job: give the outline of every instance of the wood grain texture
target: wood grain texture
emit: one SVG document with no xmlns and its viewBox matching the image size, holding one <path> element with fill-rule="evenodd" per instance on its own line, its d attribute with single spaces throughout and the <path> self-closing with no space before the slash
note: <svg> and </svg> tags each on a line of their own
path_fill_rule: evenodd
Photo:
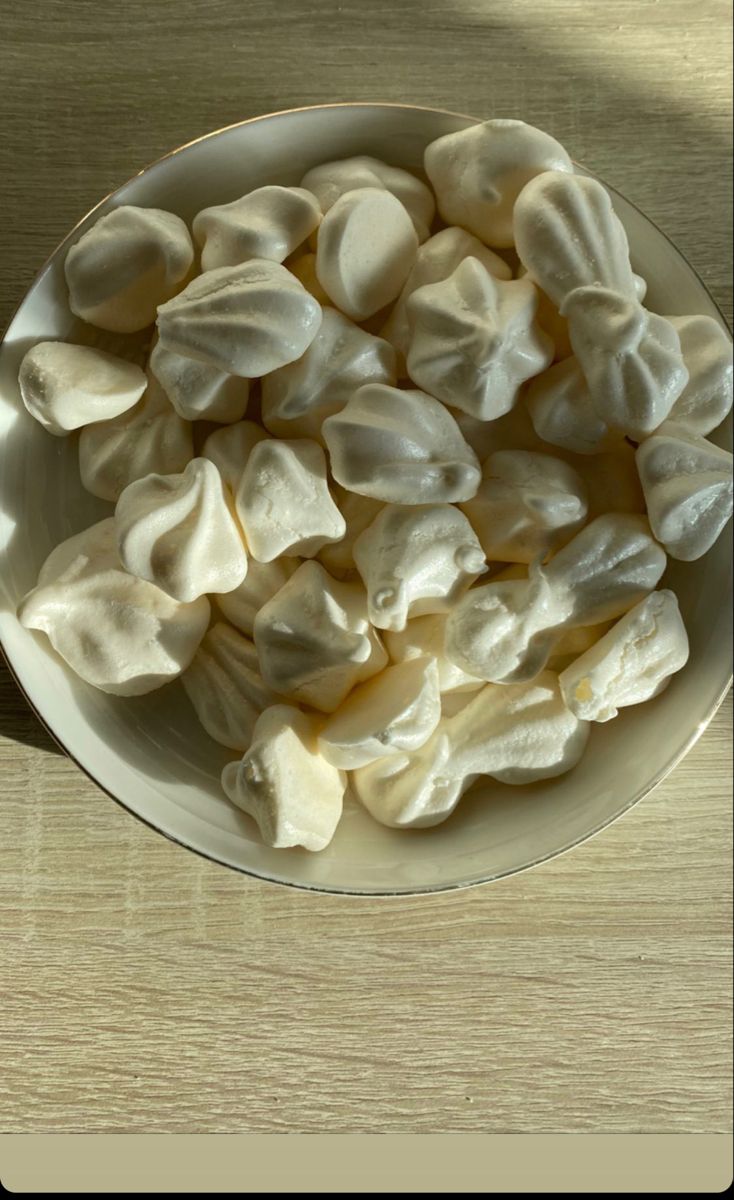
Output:
<svg viewBox="0 0 734 1200">
<path fill-rule="evenodd" d="M 414 900 L 346 900 L 276 888 L 240 877 L 168 843 L 113 804 L 53 747 L 3 669 L 0 673 L 0 932 L 2 967 L 0 1111 L 6 1132 L 149 1132 L 725 1131 L 731 1128 L 731 701 L 669 780 L 618 824 L 568 856 L 492 887 Z M 20 6 L 1 0 L 0 319 L 3 325 L 43 260 L 82 213 L 146 162 L 209 129 L 264 111 L 335 100 L 390 100 L 445 107 L 478 115 L 519 115 L 546 128 L 647 212 L 678 243 L 731 319 L 730 6 L 727 0 L 565 0 L 360 2 L 136 0 L 113 6 L 94 0 L 32 0 Z"/>
</svg>

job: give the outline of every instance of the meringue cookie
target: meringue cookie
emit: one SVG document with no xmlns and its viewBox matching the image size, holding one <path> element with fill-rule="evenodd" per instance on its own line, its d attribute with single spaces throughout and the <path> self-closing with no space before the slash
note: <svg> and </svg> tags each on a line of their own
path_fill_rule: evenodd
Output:
<svg viewBox="0 0 734 1200">
<path fill-rule="evenodd" d="M 537 434 L 521 397 L 514 407 L 503 416 L 492 420 L 482 420 L 454 408 L 451 411 L 464 438 L 482 462 L 491 454 L 499 450 L 522 450 L 547 452 L 548 447 Z"/>
<path fill-rule="evenodd" d="M 354 543 L 354 560 L 367 589 L 369 619 L 377 629 L 403 630 L 409 617 L 447 611 L 476 578 L 486 570 L 486 561 L 478 540 L 466 516 L 450 504 L 442 504 L 413 507 L 388 504 Z"/>
<path fill-rule="evenodd" d="M 483 467 L 483 480 L 475 497 L 461 506 L 476 533 L 488 560 L 525 563 L 546 558 L 568 540 L 587 517 L 586 489 L 580 476 L 565 462 L 549 455 L 517 450 L 503 450 L 490 455 Z"/>
<path fill-rule="evenodd" d="M 369 334 L 334 309 L 326 307 L 323 311 L 321 326 L 312 343 L 300 359 L 269 374 L 262 383 L 262 419 L 269 431 L 277 436 L 318 438 L 324 418 L 341 410 L 358 387 L 368 382 L 396 384 L 396 365 L 394 349 L 387 341 Z"/>
<path fill-rule="evenodd" d="M 592 402 L 597 413 L 607 425 L 637 440 L 652 432 L 666 417 L 688 382 L 688 372 L 683 361 L 678 333 L 667 319 L 647 311 L 635 300 L 603 287 L 591 286 L 576 289 L 568 295 L 561 308 L 562 314 L 568 318 L 571 344 L 587 383 Z"/>
<path fill-rule="evenodd" d="M 246 411 L 249 395 L 249 381 L 238 376 L 225 373 L 200 361 L 184 357 L 157 342 L 150 355 L 149 369 L 163 389 L 176 412 L 186 420 L 207 420 L 227 424 L 240 421 Z"/>
<path fill-rule="evenodd" d="M 123 566 L 132 574 L 153 583 L 168 595 L 182 602 L 192 601 L 204 594 L 230 591 L 242 583 L 247 571 L 247 553 L 226 497 L 219 470 L 208 458 L 194 458 L 180 474 L 151 474 L 127 486 L 117 502 L 115 513 L 118 548 Z"/>
<path fill-rule="evenodd" d="M 710 442 L 671 422 L 667 422 L 637 448 L 636 461 L 653 532 L 672 557 L 687 562 L 696 560 L 708 551 L 717 539 L 732 514 L 732 454 Z"/>
<path fill-rule="evenodd" d="M 250 454 L 255 445 L 264 440 L 268 440 L 268 434 L 253 421 L 242 421 L 214 431 L 206 439 L 202 448 L 202 456 L 211 460 L 217 467 L 224 482 L 235 494 Z"/>
<path fill-rule="evenodd" d="M 181 676 L 181 682 L 206 732 L 217 742 L 232 749 L 243 751 L 250 746 L 256 721 L 265 709 L 277 702 L 277 698 L 261 679 L 257 654 L 252 642 L 223 622 L 217 622 L 205 635 L 191 663 Z"/>
<path fill-rule="evenodd" d="M 181 355 L 198 360 L 224 373 L 251 378 L 262 376 L 300 357 L 316 335 L 321 322 L 321 306 L 284 266 L 265 260 L 251 260 L 240 265 L 208 271 L 194 279 L 176 298 L 161 306 L 158 313 L 158 332 L 162 346 Z"/>
<path fill-rule="evenodd" d="M 668 317 L 670 323 L 678 333 L 684 364 L 688 372 L 688 382 L 669 413 L 669 420 L 684 426 L 692 433 L 704 436 L 716 429 L 732 408 L 733 390 L 732 341 L 717 321 L 709 316 L 698 316 Z"/>
<path fill-rule="evenodd" d="M 175 214 L 158 209 L 122 206 L 101 217 L 70 249 L 65 260 L 65 271 L 71 311 L 89 323 L 109 331 L 127 333 L 141 330 L 155 322 L 157 307 L 175 296 L 190 275 L 194 257 L 193 245 L 186 224 Z"/>
<path fill-rule="evenodd" d="M 36 344 L 24 355 L 19 372 L 19 384 L 22 400 L 29 413 L 50 433 L 56 436 L 65 436 L 71 431 L 87 424 L 116 417 L 130 409 L 142 397 L 148 381 L 140 367 L 100 350 L 89 347 L 49 341 Z"/>
<path fill-rule="evenodd" d="M 547 671 L 531 683 L 506 687 L 484 686 L 453 716 L 443 718 L 431 738 L 417 752 L 380 760 L 353 773 L 352 780 L 359 799 L 375 819 L 390 827 L 425 827 L 438 824 L 449 816 L 464 793 L 479 775 L 489 775 L 505 783 L 518 784 L 556 777 L 573 768 L 582 756 L 588 739 L 589 725 L 578 720 L 565 706 L 556 676 Z"/>
<path fill-rule="evenodd" d="M 255 820 L 265 844 L 277 848 L 300 846 L 311 851 L 322 850 L 331 841 L 341 816 L 346 777 L 319 754 L 317 747 L 318 720 L 286 705 L 276 705 L 266 710 L 258 719 L 250 748 L 241 761 L 228 764 L 222 772 L 222 786 L 229 800 Z"/>
<path fill-rule="evenodd" d="M 250 453 L 235 496 L 235 506 L 252 556 L 260 562 L 270 562 L 281 554 L 311 557 L 326 543 L 337 541 L 345 535 L 346 524 L 332 498 L 327 485 L 325 454 L 317 443 L 306 440 L 281 440 L 267 439 L 257 443 Z"/>
<path fill-rule="evenodd" d="M 326 214 L 319 229 L 316 257 L 316 277 L 337 308 L 354 320 L 361 321 L 376 313 L 397 298 L 414 263 L 418 246 L 418 238 L 407 211 L 391 192 L 372 188 L 361 188 L 341 195 Z"/>
<path fill-rule="evenodd" d="M 425 169 L 436 195 L 440 214 L 447 224 L 463 226 L 490 246 L 504 248 L 514 246 L 513 210 L 519 194 L 528 181 L 542 172 L 573 172 L 573 164 L 565 149 L 549 135 L 519 120 L 494 119 L 439 138 L 426 147 L 424 158 Z"/>
<path fill-rule="evenodd" d="M 342 705 L 325 723 L 319 737 L 319 750 L 332 765 L 348 771 L 385 757 L 418 749 L 431 736 L 441 717 L 441 708 L 436 661 L 429 657 L 411 659 L 388 668 L 373 678 L 353 689 Z"/>
<path fill-rule="evenodd" d="M 600 640 L 614 626 L 614 621 L 605 621 L 594 625 L 571 628 L 562 633 L 556 642 L 547 663 L 547 668 L 559 674 L 584 654 Z"/>
<path fill-rule="evenodd" d="M 130 483 L 153 473 L 170 474 L 182 471 L 193 455 L 192 426 L 177 415 L 155 379 L 150 379 L 145 393 L 137 404 L 119 417 L 85 426 L 79 437 L 79 464 L 82 482 L 88 491 L 104 500 L 115 502 Z"/>
<path fill-rule="evenodd" d="M 439 690 L 442 694 L 455 692 L 468 693 L 485 686 L 485 681 L 464 671 L 446 657 L 444 647 L 447 612 L 416 617 L 408 621 L 402 630 L 397 631 L 387 630 L 382 633 L 384 643 L 392 662 L 397 663 L 427 656 L 436 660 L 438 674 Z"/>
<path fill-rule="evenodd" d="M 345 490 L 337 483 L 331 489 L 334 500 L 345 521 L 346 527 L 345 535 L 340 541 L 325 545 L 316 556 L 331 574 L 339 579 L 349 572 L 356 571 L 353 551 L 356 539 L 372 522 L 383 507 L 383 502 Z"/>
<path fill-rule="evenodd" d="M 230 203 L 206 208 L 197 214 L 192 225 L 194 237 L 201 249 L 201 267 L 203 272 L 222 267 L 234 266 L 253 259 L 267 260 L 281 263 L 318 228 L 322 214 L 317 198 L 304 188 L 269 185 L 257 189 Z"/>
<path fill-rule="evenodd" d="M 293 557 L 282 556 L 270 563 L 261 563 L 253 558 L 249 558 L 247 573 L 242 583 L 236 588 L 229 592 L 212 596 L 214 603 L 227 620 L 241 632 L 252 638 L 256 614 L 265 604 L 286 583 L 301 564 L 301 559 Z"/>
<path fill-rule="evenodd" d="M 369 624 L 365 592 L 361 585 L 337 582 L 315 561 L 304 562 L 285 584 L 259 611 L 254 621 L 254 639 L 258 652 L 263 678 L 278 693 L 325 712 L 334 712 L 354 686 L 380 671 L 387 664 L 387 655 L 378 636 Z"/>
<path fill-rule="evenodd" d="M 465 258 L 447 279 L 417 289 L 406 302 L 412 332 L 406 361 L 410 378 L 434 397 L 486 421 L 501 416 L 514 406 L 522 383 L 546 368 L 553 359 L 553 345 L 535 322 L 538 292 L 528 280 L 500 281 L 490 274 L 476 258 Z"/>
<path fill-rule="evenodd" d="M 332 473 L 337 482 L 349 490 L 387 502 L 414 504 L 467 500 L 476 493 L 481 477 L 477 457 L 464 440 L 454 419 L 440 402 L 418 390 L 401 390 L 384 385 L 370 384 L 358 389 L 341 412 L 326 419 L 321 429 L 330 455 Z"/>
<path fill-rule="evenodd" d="M 368 156 L 356 156 L 320 165 L 308 171 L 301 181 L 301 187 L 308 189 L 318 198 L 323 214 L 327 213 L 344 193 L 365 188 L 386 190 L 394 195 L 403 205 L 410 217 L 421 242 L 427 238 L 435 211 L 435 201 L 430 189 L 420 180 L 406 170 L 392 166 Z"/>
<path fill-rule="evenodd" d="M 125 572 L 117 556 L 114 518 L 108 518 L 61 544 L 51 553 L 41 570 L 37 587 L 27 594 L 18 606 L 17 617 L 26 628 L 41 630 L 47 635 L 53 647 L 79 677 L 99 689 L 110 694 L 129 696 L 146 694 L 178 676 L 190 663 L 209 623 L 210 607 L 205 596 L 190 604 L 179 603 L 151 584 Z"/>
<path fill-rule="evenodd" d="M 533 562 L 526 580 L 491 581 L 468 592 L 451 611 L 446 624 L 446 656 L 469 673 L 496 683 L 514 683 L 533 679 L 545 667 L 562 633 L 571 627 L 592 625 L 621 615 L 655 587 L 665 569 L 666 555 L 650 534 L 646 519 L 628 514 L 606 514 L 583 529 L 543 567 Z"/>
<path fill-rule="evenodd" d="M 688 638 L 675 595 L 671 590 L 660 590 L 650 594 L 627 613 L 597 642 L 561 673 L 558 680 L 568 708 L 582 720 L 605 722 L 617 716 L 619 708 L 643 702 L 659 694 L 669 681 L 670 677 L 684 666 L 689 656 Z"/>
<path fill-rule="evenodd" d="M 529 274 L 561 313 L 564 300 L 573 289 L 598 285 L 616 292 L 626 299 L 637 302 L 637 287 L 629 259 L 629 247 L 624 227 L 614 211 L 610 197 L 604 186 L 593 178 L 552 170 L 538 175 L 523 187 L 515 205 L 514 223 L 517 252 Z"/>
<path fill-rule="evenodd" d="M 316 273 L 316 255 L 312 251 L 296 255 L 287 261 L 286 266 L 312 296 L 323 306 L 328 306 L 331 301 L 319 282 Z"/>
<path fill-rule="evenodd" d="M 525 403 L 537 434 L 546 442 L 580 455 L 594 455 L 619 443 L 621 434 L 612 432 L 596 411 L 583 373 L 577 359 L 573 356 L 553 365 L 531 382 L 525 395 Z"/>
</svg>

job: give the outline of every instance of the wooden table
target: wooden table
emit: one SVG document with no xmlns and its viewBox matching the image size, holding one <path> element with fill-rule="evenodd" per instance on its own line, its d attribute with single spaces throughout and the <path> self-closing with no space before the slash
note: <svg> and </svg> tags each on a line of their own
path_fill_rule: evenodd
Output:
<svg viewBox="0 0 734 1200">
<path fill-rule="evenodd" d="M 4 672 L 0 692 L 0 892 L 2 964 L 0 1107 L 4 1131 L 134 1132 L 727 1131 L 730 1126 L 731 747 L 728 704 L 670 780 L 617 825 L 567 857 L 489 888 L 406 901 L 344 900 L 280 889 L 243 878 L 170 844 L 116 807 L 55 750 Z M 731 316 L 729 0 L 515 0 L 514 4 L 466 0 L 236 2 L 57 0 L 2 1 L 0 185 L 0 315 L 4 321 L 61 235 L 96 201 L 152 158 L 208 130 L 260 112 L 343 99 L 407 101 L 482 115 L 518 115 L 555 133 L 574 154 L 617 185 L 672 237 Z"/>
</svg>

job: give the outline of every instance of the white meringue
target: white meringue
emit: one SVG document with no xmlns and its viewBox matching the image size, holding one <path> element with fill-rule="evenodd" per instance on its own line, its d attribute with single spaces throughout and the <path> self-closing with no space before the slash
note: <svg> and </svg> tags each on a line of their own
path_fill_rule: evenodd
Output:
<svg viewBox="0 0 734 1200">
<path fill-rule="evenodd" d="M 669 413 L 669 420 L 684 426 L 692 433 L 705 436 L 717 428 L 732 409 L 733 391 L 732 340 L 717 321 L 709 316 L 669 316 L 670 323 L 678 333 L 684 364 L 688 372 L 688 382 Z"/>
<path fill-rule="evenodd" d="M 552 670 L 559 674 L 568 667 L 593 646 L 613 627 L 615 621 L 605 621 L 594 625 L 569 628 L 563 632 L 555 643 L 547 664 L 548 669 Z"/>
<path fill-rule="evenodd" d="M 322 215 L 318 201 L 312 193 L 302 188 L 269 185 L 261 187 L 230 203 L 209 207 L 199 212 L 194 219 L 192 227 L 195 240 L 201 248 L 201 267 L 204 272 L 221 267 L 234 266 L 252 259 L 268 260 L 281 263 L 318 228 Z"/>
<path fill-rule="evenodd" d="M 207 420 L 227 424 L 240 421 L 246 411 L 249 395 L 249 381 L 238 376 L 225 373 L 203 362 L 187 358 L 166 348 L 158 341 L 151 352 L 148 366 L 166 394 L 176 412 L 186 420 Z"/>
<path fill-rule="evenodd" d="M 447 613 L 437 613 L 414 618 L 408 621 L 401 631 L 385 630 L 382 634 L 385 646 L 392 662 L 397 663 L 427 656 L 433 658 L 437 663 L 439 689 L 442 694 L 455 692 L 468 693 L 485 686 L 485 681 L 464 671 L 446 657 L 444 648 Z"/>
<path fill-rule="evenodd" d="M 414 263 L 418 246 L 418 238 L 407 211 L 391 192 L 372 188 L 363 188 L 348 192 L 339 197 L 326 214 L 319 229 L 316 257 L 317 278 L 337 308 L 354 320 L 361 321 L 373 315 L 397 298 Z"/>
<path fill-rule="evenodd" d="M 554 364 L 531 382 L 525 395 L 525 403 L 536 432 L 544 441 L 577 454 L 593 455 L 613 447 L 620 441 L 620 433 L 614 433 L 599 415 L 592 401 L 586 380 L 577 359 L 572 356 Z"/>
<path fill-rule="evenodd" d="M 24 355 L 19 372 L 19 384 L 22 400 L 29 413 L 50 433 L 56 436 L 65 436 L 71 431 L 87 424 L 116 417 L 130 409 L 142 396 L 147 385 L 145 373 L 138 366 L 100 350 L 85 346 L 49 341 L 37 343 Z"/>
<path fill-rule="evenodd" d="M 282 556 L 271 562 L 262 564 L 253 558 L 249 558 L 247 573 L 242 583 L 232 591 L 212 596 L 214 603 L 231 624 L 250 638 L 253 636 L 255 618 L 257 613 L 272 596 L 282 587 L 301 564 L 301 559 L 293 557 Z"/>
<path fill-rule="evenodd" d="M 486 570 L 485 557 L 478 540 L 466 516 L 450 504 L 442 504 L 412 507 L 389 504 L 383 508 L 354 544 L 354 559 L 367 590 L 369 619 L 377 629 L 403 630 L 409 618 L 448 610 L 477 577 Z"/>
<path fill-rule="evenodd" d="M 101 217 L 69 250 L 64 263 L 71 310 L 85 321 L 109 331 L 127 333 L 144 329 L 155 321 L 158 306 L 171 299 L 181 288 L 190 274 L 194 257 L 193 243 L 185 223 L 175 214 L 158 209 L 122 206 Z"/>
<path fill-rule="evenodd" d="M 145 694 L 176 678 L 190 663 L 209 623 L 210 607 L 205 596 L 187 605 L 174 600 L 151 584 L 125 572 L 117 555 L 114 519 L 110 517 L 62 543 L 50 554 L 41 570 L 37 587 L 25 596 L 17 609 L 18 620 L 27 628 L 44 631 L 57 652 L 77 675 L 97 688 L 111 694 L 129 696 Z"/>
<path fill-rule="evenodd" d="M 488 561 L 528 563 L 546 558 L 568 540 L 587 517 L 586 489 L 580 476 L 564 461 L 549 455 L 519 450 L 502 450 L 490 455 L 483 466 L 483 479 L 476 496 L 460 506 L 470 521 Z"/>
<path fill-rule="evenodd" d="M 384 189 L 391 193 L 402 203 L 412 220 L 417 234 L 421 242 L 427 238 L 435 211 L 435 202 L 431 190 L 420 180 L 404 169 L 392 166 L 368 156 L 355 156 L 350 158 L 322 164 L 308 171 L 301 181 L 301 186 L 311 191 L 318 198 L 323 214 L 327 212 L 344 193 L 363 188 Z"/>
<path fill-rule="evenodd" d="M 636 461 L 653 532 L 672 557 L 686 562 L 697 560 L 712 547 L 732 514 L 732 457 L 731 453 L 671 422 L 667 422 L 637 448 Z"/>
<path fill-rule="evenodd" d="M 342 705 L 326 720 L 319 737 L 319 750 L 328 761 L 340 769 L 351 770 L 385 757 L 418 749 L 431 736 L 441 717 L 441 706 L 436 661 L 430 657 L 408 659 L 400 664 L 388 667 L 378 675 L 354 688 Z"/>
<path fill-rule="evenodd" d="M 388 663 L 387 655 L 378 636 L 368 622 L 366 596 L 361 584 L 339 582 L 332 579 L 319 563 L 307 560 L 257 613 L 254 624 L 254 639 L 258 652 L 263 678 L 278 693 L 325 712 L 334 712 L 354 686 L 380 671 Z"/>
<path fill-rule="evenodd" d="M 268 438 L 268 434 L 253 421 L 242 421 L 214 431 L 205 440 L 201 452 L 203 457 L 210 459 L 217 467 L 224 482 L 235 494 L 250 454 L 255 445 Z"/>
<path fill-rule="evenodd" d="M 499 450 L 527 450 L 547 453 L 548 447 L 537 434 L 521 397 L 514 407 L 503 416 L 492 420 L 482 420 L 456 409 L 451 411 L 464 438 L 482 462 L 491 454 Z"/>
<path fill-rule="evenodd" d="M 441 137 L 428 145 L 424 157 L 425 170 L 436 194 L 440 214 L 448 225 L 461 225 L 490 246 L 510 247 L 514 244 L 513 211 L 518 194 L 528 181 L 543 171 L 573 172 L 573 164 L 565 149 L 548 134 L 519 120 L 493 119 Z"/>
<path fill-rule="evenodd" d="M 621 615 L 655 587 L 665 568 L 666 554 L 652 537 L 646 519 L 629 514 L 606 514 L 583 529 L 544 566 L 532 563 L 527 579 L 492 581 L 469 591 L 450 612 L 446 626 L 446 655 L 466 671 L 496 683 L 514 683 L 533 679 L 545 667 L 561 634 L 571 627 L 592 625 Z"/>
<path fill-rule="evenodd" d="M 118 548 L 123 566 L 132 574 L 153 583 L 168 595 L 182 602 L 192 601 L 204 594 L 230 591 L 242 583 L 247 571 L 247 553 L 226 497 L 219 470 L 208 458 L 192 459 L 181 474 L 151 474 L 127 486 L 116 503 L 115 518 Z"/>
<path fill-rule="evenodd" d="M 387 341 L 369 334 L 333 308 L 325 307 L 323 311 L 321 326 L 314 340 L 300 359 L 269 374 L 262 383 L 262 420 L 273 435 L 288 438 L 320 438 L 322 420 L 343 408 L 357 387 L 369 382 L 396 384 L 395 351 Z"/>
<path fill-rule="evenodd" d="M 276 705 L 266 710 L 258 719 L 250 748 L 241 761 L 228 764 L 222 772 L 222 786 L 229 800 L 255 820 L 265 844 L 279 848 L 301 846 L 311 851 L 321 850 L 331 841 L 341 816 L 346 777 L 319 754 L 317 747 L 318 720 L 287 705 Z"/>
<path fill-rule="evenodd" d="M 82 482 L 89 492 L 105 500 L 115 502 L 130 483 L 152 473 L 169 474 L 181 472 L 193 456 L 192 426 L 179 417 L 156 381 L 151 379 L 141 401 L 119 417 L 85 426 L 79 437 L 79 464 Z"/>
<path fill-rule="evenodd" d="M 329 306 L 330 302 L 329 297 L 319 282 L 316 273 L 316 254 L 311 251 L 297 254 L 287 261 L 286 266 L 312 296 L 323 306 Z"/>
<path fill-rule="evenodd" d="M 224 622 L 217 622 L 205 635 L 191 663 L 181 676 L 181 682 L 206 732 L 219 743 L 232 749 L 243 751 L 250 746 L 256 721 L 264 710 L 277 702 L 277 698 L 261 678 L 258 659 L 254 644 Z"/>
<path fill-rule="evenodd" d="M 321 321 L 321 306 L 284 266 L 265 260 L 251 260 L 240 265 L 208 271 L 194 279 L 176 298 L 161 306 L 158 313 L 158 332 L 162 346 L 181 355 L 199 360 L 224 373 L 252 378 L 261 376 L 300 357 L 308 347 L 318 331 Z"/>
<path fill-rule="evenodd" d="M 579 761 L 588 741 L 589 725 L 578 720 L 565 705 L 555 675 L 547 671 L 531 683 L 504 687 L 484 686 L 454 716 L 443 718 L 431 738 L 417 752 L 383 759 L 354 772 L 352 780 L 359 799 L 375 819 L 391 827 L 425 827 L 438 824 L 449 816 L 464 793 L 479 775 L 489 775 L 505 783 L 520 784 L 558 776 L 570 770 Z"/>
<path fill-rule="evenodd" d="M 385 385 L 369 384 L 357 390 L 342 411 L 326 419 L 322 427 L 323 436 L 329 451 L 332 474 L 337 482 L 349 490 L 387 502 L 414 504 L 467 500 L 476 493 L 481 476 L 477 457 L 464 440 L 454 419 L 440 402 L 418 390 L 400 390 Z"/>
<path fill-rule="evenodd" d="M 306 440 L 283 440 L 267 439 L 257 443 L 250 453 L 235 496 L 235 507 L 252 556 L 260 562 L 269 562 L 282 554 L 311 557 L 328 542 L 337 541 L 344 536 L 346 525 L 328 490 L 324 450 L 315 442 Z"/>
<path fill-rule="evenodd" d="M 643 702 L 659 694 L 672 676 L 685 665 L 689 654 L 688 638 L 675 595 L 670 589 L 652 592 L 620 619 L 607 633 L 560 674 L 559 683 L 567 706 L 580 720 L 605 722 L 617 716 L 619 708 Z"/>
<path fill-rule="evenodd" d="M 346 490 L 338 484 L 334 484 L 331 489 L 334 500 L 345 521 L 346 529 L 344 537 L 337 542 L 328 544 L 321 548 L 316 556 L 331 574 L 338 578 L 356 570 L 353 551 L 356 539 L 372 522 L 383 507 L 383 502 Z"/>
</svg>

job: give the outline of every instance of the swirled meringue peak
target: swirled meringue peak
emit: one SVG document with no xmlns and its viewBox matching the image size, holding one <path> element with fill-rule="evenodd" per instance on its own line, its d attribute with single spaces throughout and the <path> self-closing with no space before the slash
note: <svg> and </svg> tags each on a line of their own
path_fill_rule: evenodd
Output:
<svg viewBox="0 0 734 1200">
<path fill-rule="evenodd" d="M 235 494 L 250 454 L 255 445 L 268 438 L 267 433 L 253 421 L 242 421 L 214 431 L 206 438 L 202 448 L 202 456 L 211 460 L 217 467 L 224 482 Z"/>
<path fill-rule="evenodd" d="M 525 395 L 525 403 L 536 432 L 544 441 L 574 453 L 585 455 L 594 455 L 611 448 L 620 442 L 621 434 L 612 432 L 596 411 L 583 372 L 577 359 L 572 356 L 553 365 L 531 382 Z"/>
<path fill-rule="evenodd" d="M 252 259 L 268 260 L 281 263 L 318 228 L 322 214 L 317 198 L 310 192 L 302 188 L 269 185 L 257 189 L 230 203 L 204 209 L 194 219 L 192 227 L 195 240 L 201 248 L 201 265 L 204 272 L 221 267 L 234 266 Z"/>
<path fill-rule="evenodd" d="M 329 452 L 332 473 L 337 482 L 349 490 L 387 502 L 410 504 L 452 502 L 470 499 L 476 492 L 482 477 L 476 455 L 463 438 L 456 422 L 443 404 L 420 390 L 402 390 L 385 385 L 369 384 L 358 389 L 342 411 L 324 420 L 322 431 Z"/>
<path fill-rule="evenodd" d="M 73 430 L 90 423 L 117 417 L 131 408 L 142 397 L 147 385 L 145 373 L 136 365 L 95 348 L 49 341 L 36 344 L 24 355 L 19 372 L 19 385 L 22 399 L 27 410 L 53 436 L 65 436 Z"/>
<path fill-rule="evenodd" d="M 440 214 L 447 224 L 462 226 L 490 246 L 506 248 L 514 245 L 513 211 L 517 197 L 528 181 L 543 171 L 573 172 L 572 161 L 563 147 L 548 134 L 519 120 L 493 119 L 441 137 L 428 145 L 424 157 L 425 170 L 436 194 Z"/>
<path fill-rule="evenodd" d="M 61 544 L 51 553 L 41 570 L 38 585 L 20 603 L 17 617 L 25 627 L 44 631 L 57 652 L 77 675 L 100 690 L 117 695 L 130 696 L 146 694 L 177 677 L 190 663 L 209 623 L 210 607 L 205 596 L 189 604 L 176 601 L 149 582 L 128 574 L 122 567 L 117 552 L 114 518 L 108 518 Z"/>
<path fill-rule="evenodd" d="M 406 302 L 412 329 L 406 364 L 410 378 L 427 392 L 447 404 L 486 421 L 502 416 L 514 406 L 522 383 L 551 365 L 554 345 L 535 320 L 539 293 L 528 280 L 499 281 L 477 260 L 471 257 L 463 260 L 447 279 L 417 289 Z"/>
<path fill-rule="evenodd" d="M 417 234 L 421 242 L 427 238 L 435 212 L 435 201 L 430 189 L 420 180 L 404 169 L 392 166 L 368 156 L 355 156 L 349 158 L 319 165 L 307 172 L 301 181 L 301 187 L 309 190 L 318 198 L 323 214 L 327 212 L 344 193 L 363 188 L 384 189 L 392 193 L 403 205 L 413 222 Z"/>
<path fill-rule="evenodd" d="M 442 504 L 411 507 L 391 504 L 384 507 L 356 541 L 354 547 L 355 562 L 367 589 L 369 619 L 376 628 L 402 630 L 410 617 L 447 611 L 476 578 L 487 569 L 485 557 L 475 533 L 466 517 L 451 504 Z"/>
<path fill-rule="evenodd" d="M 255 445 L 249 456 L 235 496 L 236 510 L 253 557 L 261 562 L 270 562 L 282 554 L 311 557 L 326 543 L 341 540 L 346 530 L 345 522 L 328 490 L 324 450 L 315 442 L 304 440 L 283 440 L 267 439 Z"/>
<path fill-rule="evenodd" d="M 679 337 L 683 361 L 688 373 L 688 382 L 671 409 L 668 419 L 700 436 L 705 436 L 717 428 L 732 408 L 734 375 L 732 360 L 732 341 L 716 320 L 707 315 L 668 317 Z"/>
<path fill-rule="evenodd" d="M 194 249 L 188 229 L 178 215 L 158 209 L 122 206 L 101 217 L 70 249 L 64 262 L 71 311 L 91 324 L 109 331 L 127 333 L 144 329 L 155 321 L 157 308 L 177 294 L 190 274 L 194 257 Z"/>
<path fill-rule="evenodd" d="M 319 438 L 323 419 L 343 408 L 355 390 L 365 383 L 374 382 L 392 385 L 396 382 L 395 350 L 388 342 L 367 332 L 331 307 L 324 307 L 321 328 L 301 359 L 268 374 L 262 383 L 262 419 L 266 427 L 276 436 Z"/>
<path fill-rule="evenodd" d="M 266 708 L 277 702 L 277 697 L 265 684 L 260 674 L 257 653 L 252 642 L 224 622 L 216 622 L 205 635 L 191 663 L 181 677 L 181 682 L 204 728 L 214 740 L 232 749 L 243 751 L 249 747 L 257 719 Z"/>
<path fill-rule="evenodd" d="M 355 321 L 364 321 L 397 298 L 414 263 L 419 242 L 407 210 L 391 192 L 372 188 L 361 188 L 342 195 L 327 212 L 319 229 L 316 256 L 316 273 L 320 283 L 336 307 Z"/>
<path fill-rule="evenodd" d="M 208 271 L 194 279 L 175 299 L 158 309 L 158 332 L 162 346 L 183 356 L 196 359 L 224 373 L 251 378 L 259 377 L 300 357 L 316 335 L 321 322 L 321 306 L 282 264 L 254 259 L 239 265 Z"/>
<path fill-rule="evenodd" d="M 186 420 L 206 420 L 227 424 L 240 421 L 246 411 L 249 395 L 249 381 L 238 376 L 225 373 L 203 362 L 188 358 L 166 348 L 158 341 L 151 352 L 148 367 L 163 389 L 176 412 Z"/>
<path fill-rule="evenodd" d="M 244 579 L 247 569 L 247 556 L 241 535 L 227 501 L 222 481 L 216 466 L 207 458 L 196 458 L 178 475 L 150 475 L 129 485 L 120 496 L 114 513 L 120 557 L 125 568 L 133 574 L 152 583 L 177 600 L 189 602 L 207 593 L 227 592 L 237 587 Z"/>
</svg>

